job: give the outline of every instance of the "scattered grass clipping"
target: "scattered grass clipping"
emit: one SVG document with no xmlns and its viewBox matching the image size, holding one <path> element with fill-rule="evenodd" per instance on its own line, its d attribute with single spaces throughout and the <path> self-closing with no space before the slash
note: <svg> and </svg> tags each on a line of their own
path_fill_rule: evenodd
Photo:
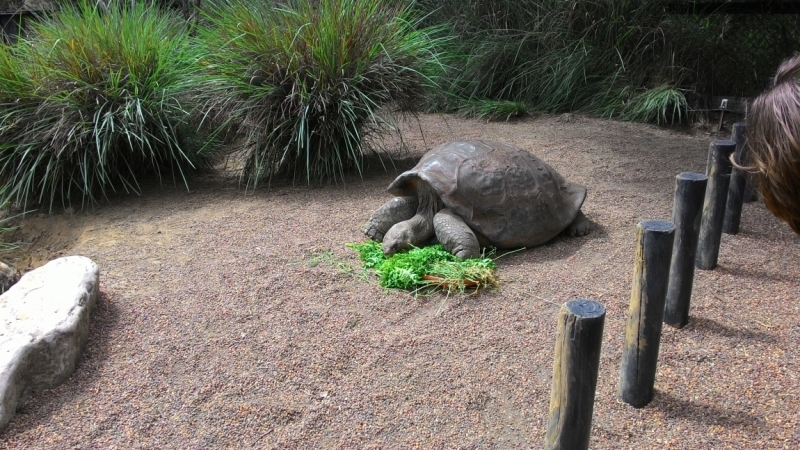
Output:
<svg viewBox="0 0 800 450">
<path fill-rule="evenodd" d="M 469 288 L 478 289 L 497 286 L 498 281 L 494 273 L 496 265 L 492 257 L 493 251 L 483 257 L 462 260 L 446 251 L 441 244 L 418 248 L 414 248 L 407 252 L 396 254 L 388 258 L 383 254 L 380 243 L 369 241 L 360 244 L 351 243 L 346 246 L 357 251 L 365 269 L 372 269 L 379 276 L 381 287 L 408 290 L 416 293 L 440 290 L 450 292 L 464 292 Z"/>
</svg>

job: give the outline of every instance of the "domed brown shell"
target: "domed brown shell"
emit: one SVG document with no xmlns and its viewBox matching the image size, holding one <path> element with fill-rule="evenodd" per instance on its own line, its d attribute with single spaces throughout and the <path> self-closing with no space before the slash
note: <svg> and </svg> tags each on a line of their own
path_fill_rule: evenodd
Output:
<svg viewBox="0 0 800 450">
<path fill-rule="evenodd" d="M 545 243 L 557 235 L 573 222 L 585 199 L 587 189 L 566 180 L 547 164 L 529 152 L 501 143 L 482 141 L 456 141 L 443 144 L 427 152 L 414 168 L 401 174 L 387 189 L 391 194 L 399 196 L 416 195 L 416 179 L 426 181 L 440 197 L 445 205 L 464 220 L 476 234 L 483 245 L 487 243 L 501 248 L 530 247 Z"/>
</svg>

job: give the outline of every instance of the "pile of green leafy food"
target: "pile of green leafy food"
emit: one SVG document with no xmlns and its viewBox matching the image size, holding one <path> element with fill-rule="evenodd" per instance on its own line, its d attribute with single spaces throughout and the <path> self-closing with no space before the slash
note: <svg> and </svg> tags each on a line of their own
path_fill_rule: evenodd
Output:
<svg viewBox="0 0 800 450">
<path fill-rule="evenodd" d="M 381 244 L 373 241 L 368 241 L 360 244 L 351 243 L 346 245 L 357 251 L 365 269 L 372 269 L 380 278 L 381 287 L 409 290 L 416 292 L 423 290 L 444 290 L 448 292 L 463 292 L 468 288 L 483 288 L 496 286 L 498 281 L 494 273 L 496 265 L 491 256 L 493 251 L 481 258 L 461 259 L 446 251 L 441 244 L 418 248 L 412 248 L 409 252 L 399 253 L 387 258 L 382 251 Z"/>
</svg>

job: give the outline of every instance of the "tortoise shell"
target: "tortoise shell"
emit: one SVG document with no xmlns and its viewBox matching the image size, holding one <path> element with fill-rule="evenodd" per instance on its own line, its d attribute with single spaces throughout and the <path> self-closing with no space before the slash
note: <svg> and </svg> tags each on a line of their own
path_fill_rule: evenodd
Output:
<svg viewBox="0 0 800 450">
<path fill-rule="evenodd" d="M 501 143 L 482 141 L 456 141 L 443 144 L 427 152 L 414 168 L 401 174 L 387 189 L 391 194 L 399 196 L 416 195 L 417 179 L 427 182 L 450 210 L 462 218 L 475 233 L 482 245 L 491 245 L 502 248 L 531 247 L 545 243 L 557 235 L 571 224 L 580 210 L 586 195 L 586 189 L 566 180 L 551 167 L 529 152 Z"/>
</svg>

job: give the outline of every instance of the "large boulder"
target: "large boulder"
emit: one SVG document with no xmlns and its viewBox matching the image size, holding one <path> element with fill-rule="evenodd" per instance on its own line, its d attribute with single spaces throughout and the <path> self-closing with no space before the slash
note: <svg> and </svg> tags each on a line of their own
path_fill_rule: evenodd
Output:
<svg viewBox="0 0 800 450">
<path fill-rule="evenodd" d="M 74 371 L 80 355 L 87 341 L 89 330 L 89 317 L 98 296 L 99 284 L 99 269 L 91 259 L 80 256 L 71 256 L 54 260 L 39 268 L 27 273 L 9 290 L 0 297 L 0 431 L 6 427 L 16 410 L 30 392 L 54 387 L 66 380 Z"/>
</svg>

